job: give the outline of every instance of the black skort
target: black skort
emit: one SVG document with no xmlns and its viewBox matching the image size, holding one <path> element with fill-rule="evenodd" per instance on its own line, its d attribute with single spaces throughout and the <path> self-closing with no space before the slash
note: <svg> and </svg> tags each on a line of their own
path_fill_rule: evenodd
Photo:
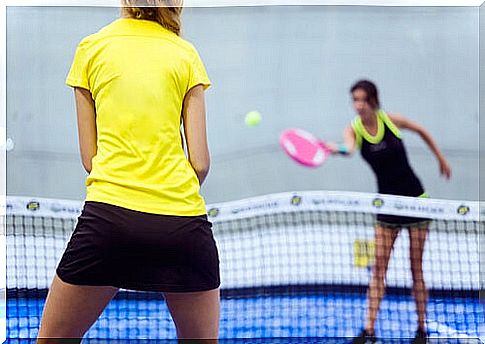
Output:
<svg viewBox="0 0 485 344">
<path fill-rule="evenodd" d="M 211 228 L 212 224 L 208 221 L 206 216 L 176 216 L 145 213 L 99 202 L 86 202 L 78 222 L 56 271 L 59 278 L 64 282 L 76 285 L 107 286 L 136 290 L 170 292 L 192 292 L 216 289 L 220 284 L 218 252 Z"/>
</svg>

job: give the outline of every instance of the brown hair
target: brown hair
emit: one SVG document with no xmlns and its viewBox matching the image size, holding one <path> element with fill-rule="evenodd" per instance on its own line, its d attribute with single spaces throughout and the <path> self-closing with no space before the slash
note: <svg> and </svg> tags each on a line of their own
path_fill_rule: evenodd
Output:
<svg viewBox="0 0 485 344">
<path fill-rule="evenodd" d="M 361 89 L 365 91 L 367 96 L 367 102 L 373 109 L 377 109 L 380 108 L 380 104 L 378 92 L 377 87 L 372 81 L 366 80 L 359 80 L 351 87 L 350 92 L 353 93 L 356 89 Z"/>
<path fill-rule="evenodd" d="M 171 31 L 180 36 L 181 32 L 181 15 L 183 3 L 183 0 L 121 0 L 122 10 L 122 14 L 135 19 L 141 19 L 154 21 Z"/>
</svg>

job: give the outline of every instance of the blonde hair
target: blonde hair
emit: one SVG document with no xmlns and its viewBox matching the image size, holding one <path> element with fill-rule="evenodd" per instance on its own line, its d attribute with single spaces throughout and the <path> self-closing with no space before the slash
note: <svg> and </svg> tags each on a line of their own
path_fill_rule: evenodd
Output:
<svg viewBox="0 0 485 344">
<path fill-rule="evenodd" d="M 171 31 L 180 36 L 181 32 L 181 15 L 183 3 L 183 0 L 121 0 L 122 10 L 122 14 L 135 19 L 141 19 L 154 21 Z"/>
</svg>

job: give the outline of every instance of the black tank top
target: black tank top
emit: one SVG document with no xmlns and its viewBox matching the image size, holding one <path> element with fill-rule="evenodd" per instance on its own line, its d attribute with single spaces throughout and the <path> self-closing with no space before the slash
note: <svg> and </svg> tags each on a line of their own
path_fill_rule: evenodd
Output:
<svg viewBox="0 0 485 344">
<path fill-rule="evenodd" d="M 378 193 L 417 197 L 424 194 L 424 190 L 420 181 L 413 171 L 409 163 L 404 145 L 401 139 L 399 129 L 392 122 L 384 111 L 380 110 L 377 115 L 378 129 L 376 136 L 371 136 L 366 130 L 361 122 L 360 117 L 356 117 L 352 124 L 356 136 L 357 142 L 361 149 L 361 154 L 365 161 L 370 165 L 376 176 L 378 185 Z"/>
</svg>

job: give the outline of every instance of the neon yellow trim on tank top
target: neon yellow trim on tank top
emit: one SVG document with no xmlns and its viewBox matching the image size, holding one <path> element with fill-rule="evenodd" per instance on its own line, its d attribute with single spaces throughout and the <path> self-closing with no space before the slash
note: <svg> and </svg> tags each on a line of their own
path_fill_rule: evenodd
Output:
<svg viewBox="0 0 485 344">
<path fill-rule="evenodd" d="M 387 113 L 382 110 L 378 110 L 378 115 L 383 121 L 391 131 L 397 138 L 401 139 L 401 133 L 399 129 L 392 121 L 387 114 Z"/>
<path fill-rule="evenodd" d="M 384 136 L 385 130 L 385 125 L 390 129 L 397 138 L 401 139 L 401 135 L 400 131 L 390 119 L 386 113 L 382 110 L 377 110 L 377 131 L 376 135 L 371 135 L 365 128 L 360 117 L 356 116 L 352 122 L 352 127 L 356 136 L 356 144 L 360 149 L 362 145 L 362 138 L 372 144 L 377 144 L 381 142 Z"/>
<path fill-rule="evenodd" d="M 368 133 L 368 132 L 365 128 L 360 117 L 356 117 L 353 124 L 354 129 L 358 135 L 365 139 L 367 141 L 372 144 L 376 144 L 382 141 L 382 140 L 384 136 L 384 123 L 380 116 L 377 116 L 377 131 L 376 135 L 372 135 Z"/>
</svg>

